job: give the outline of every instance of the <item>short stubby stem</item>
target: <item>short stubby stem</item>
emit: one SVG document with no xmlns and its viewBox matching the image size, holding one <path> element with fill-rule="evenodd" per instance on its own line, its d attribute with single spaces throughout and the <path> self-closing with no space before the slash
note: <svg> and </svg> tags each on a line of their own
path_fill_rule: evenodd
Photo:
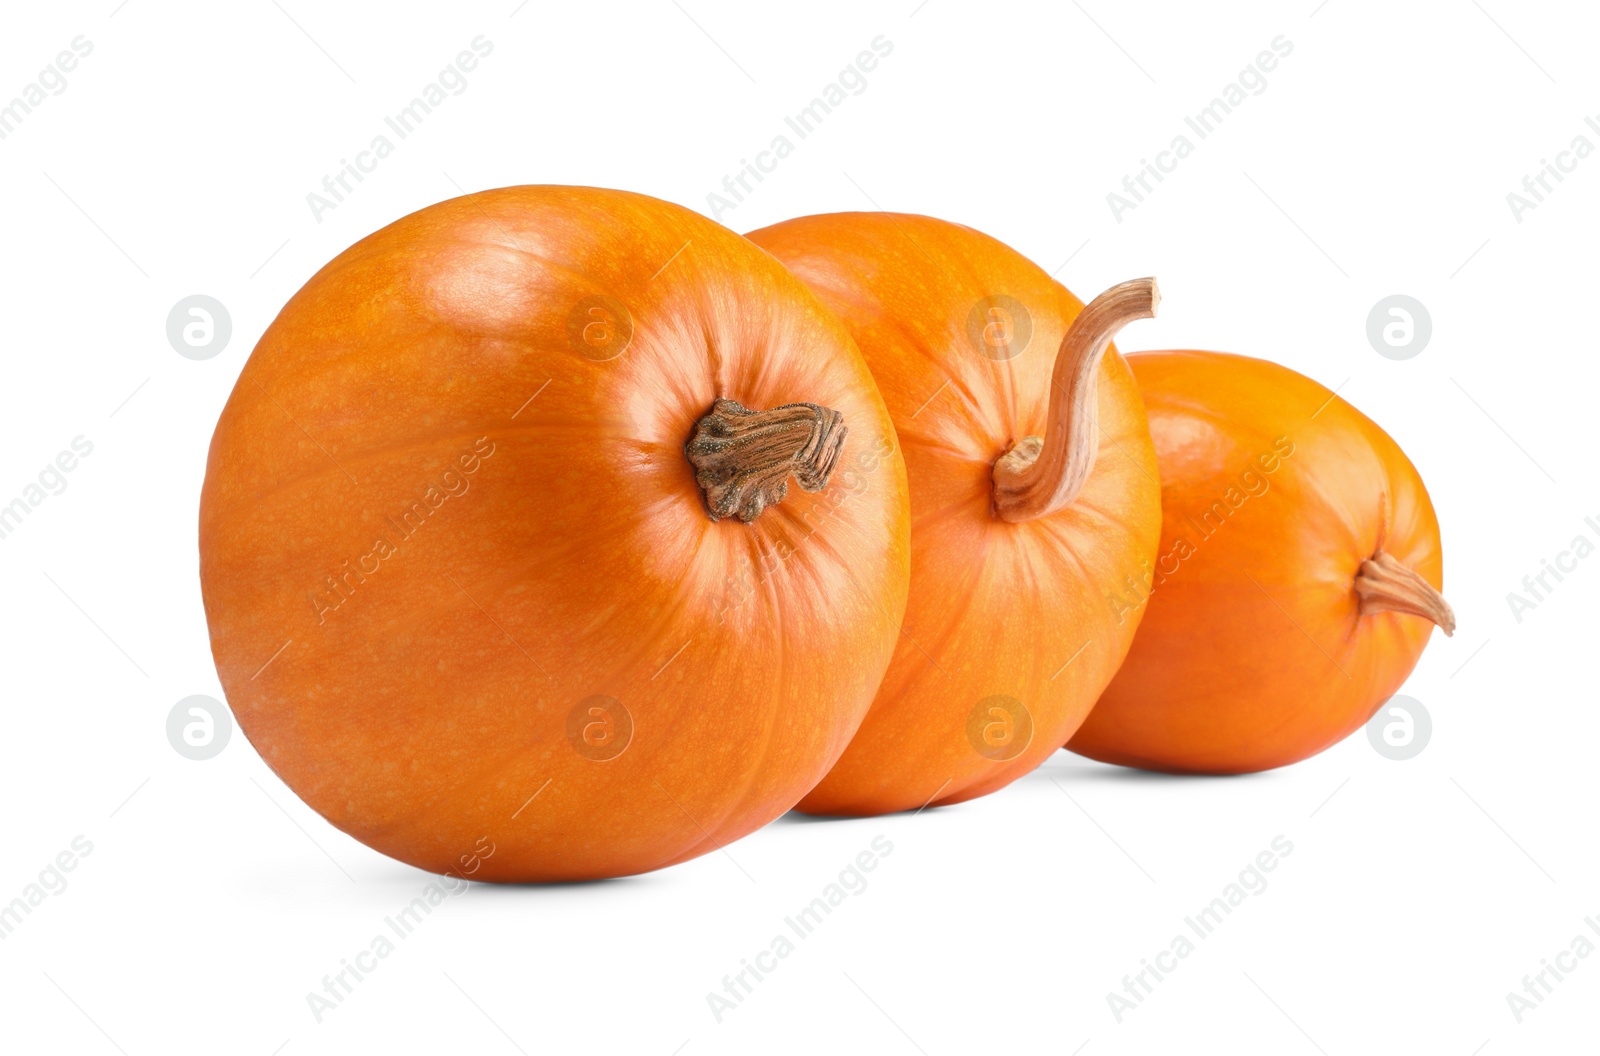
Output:
<svg viewBox="0 0 1600 1056">
<path fill-rule="evenodd" d="M 1440 592 L 1417 573 L 1389 554 L 1380 550 L 1362 563 L 1354 582 L 1354 588 L 1359 598 L 1359 611 L 1362 616 L 1383 612 L 1397 612 L 1426 618 L 1441 628 L 1447 636 L 1452 636 L 1456 627 L 1453 611 Z"/>
<path fill-rule="evenodd" d="M 1086 485 L 1095 464 L 1099 443 L 1097 380 L 1101 361 L 1116 333 L 1129 322 L 1154 316 L 1161 297 L 1153 277 L 1119 283 L 1096 298 L 1079 313 L 1064 336 L 1055 361 L 1045 435 L 1023 437 L 995 463 L 992 473 L 994 510 L 999 517 L 1009 522 L 1022 522 L 1053 513 L 1072 504 Z"/>
<path fill-rule="evenodd" d="M 840 412 L 811 403 L 789 404 L 762 411 L 751 410 L 731 399 L 717 398 L 709 412 L 697 421 L 694 433 L 683 449 L 694 468 L 708 514 L 714 522 L 731 515 L 746 523 L 755 520 L 766 507 L 784 500 L 791 472 L 803 490 L 814 493 L 826 489 L 848 432 Z"/>
</svg>

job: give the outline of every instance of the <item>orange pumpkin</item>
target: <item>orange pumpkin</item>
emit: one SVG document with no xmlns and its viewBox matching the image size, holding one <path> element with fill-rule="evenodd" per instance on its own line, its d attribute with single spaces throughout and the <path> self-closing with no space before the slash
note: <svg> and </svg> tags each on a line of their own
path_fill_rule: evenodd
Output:
<svg viewBox="0 0 1600 1056">
<path fill-rule="evenodd" d="M 425 869 L 496 881 L 571 880 L 639 873 L 714 851 L 787 811 L 833 764 L 866 712 L 897 638 L 908 582 L 907 488 L 888 414 L 850 335 L 793 276 L 752 244 L 691 211 L 640 195 L 588 188 L 518 187 L 460 197 L 407 216 L 342 252 L 293 297 L 260 340 L 222 414 L 210 451 L 199 520 L 202 587 L 217 668 L 240 725 L 274 772 L 329 822 L 381 852 Z"/>
<path fill-rule="evenodd" d="M 1169 772 L 1242 773 L 1282 766 L 1321 752 L 1363 725 L 1409 676 L 1436 624 L 1451 635 L 1455 619 L 1443 596 L 1439 526 L 1427 492 L 1413 464 L 1383 430 L 1324 386 L 1275 363 L 1215 352 L 1169 351 L 1129 356 L 1146 402 L 1161 473 L 1163 521 L 1159 555 L 1142 577 L 1144 588 L 1125 603 L 1146 612 L 1128 658 L 1068 748 L 1098 760 Z"/>
<path fill-rule="evenodd" d="M 871 711 L 841 760 L 798 807 L 812 813 L 862 815 L 960 802 L 995 791 L 1033 769 L 1073 733 L 1122 660 L 1138 623 L 1109 604 L 1121 582 L 1154 556 L 1159 529 L 1159 500 L 1154 458 L 1139 392 L 1121 356 L 1106 353 L 1112 335 L 1124 322 L 1154 314 L 1155 284 L 1147 279 L 1114 288 L 1088 308 L 1034 264 L 1000 242 L 966 227 L 921 216 L 855 213 L 805 217 L 748 235 L 782 261 L 845 321 L 878 381 L 903 447 L 912 500 L 912 582 L 902 637 Z"/>
</svg>

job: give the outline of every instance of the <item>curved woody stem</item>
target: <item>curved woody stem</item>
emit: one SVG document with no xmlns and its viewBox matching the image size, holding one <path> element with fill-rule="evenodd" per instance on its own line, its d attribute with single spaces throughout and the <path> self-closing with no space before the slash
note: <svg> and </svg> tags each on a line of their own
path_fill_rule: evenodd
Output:
<svg viewBox="0 0 1600 1056">
<path fill-rule="evenodd" d="M 1130 321 L 1154 317 L 1161 297 L 1154 278 L 1143 278 L 1117 284 L 1094 299 L 1073 321 L 1062 341 L 1055 363 L 1045 436 L 1024 436 L 993 465 L 994 512 L 1005 521 L 1022 522 L 1055 512 L 1071 504 L 1083 490 L 1093 469 L 1099 444 L 1097 381 L 1100 363 L 1115 334 Z"/>
<path fill-rule="evenodd" d="M 1452 609 L 1441 593 L 1417 573 L 1386 552 L 1379 550 L 1371 558 L 1363 562 L 1354 583 L 1354 588 L 1360 599 L 1359 611 L 1362 616 L 1383 612 L 1397 612 L 1426 618 L 1441 628 L 1447 636 L 1452 636 L 1456 627 L 1456 620 Z"/>
</svg>

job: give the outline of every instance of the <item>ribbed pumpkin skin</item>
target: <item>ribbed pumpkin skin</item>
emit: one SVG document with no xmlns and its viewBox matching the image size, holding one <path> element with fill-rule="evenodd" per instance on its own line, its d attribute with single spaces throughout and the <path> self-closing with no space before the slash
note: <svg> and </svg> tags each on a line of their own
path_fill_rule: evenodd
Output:
<svg viewBox="0 0 1600 1056">
<path fill-rule="evenodd" d="M 201 578 L 215 662 L 239 724 L 272 769 L 330 823 L 386 854 L 425 869 L 499 881 L 571 880 L 639 873 L 710 852 L 783 814 L 827 772 L 864 716 L 890 657 L 908 589 L 907 487 L 888 414 L 848 333 L 797 280 L 750 243 L 693 212 L 640 195 L 585 188 L 517 187 L 466 196 L 418 211 L 352 246 L 305 284 L 261 338 L 223 412 L 210 451 L 200 515 Z M 850 431 L 831 486 L 812 495 L 795 488 L 752 523 L 709 520 L 683 445 L 718 396 L 760 409 L 804 400 L 840 410 Z M 569 716 L 591 696 L 615 698 L 633 719 L 632 739 L 620 756 L 598 760 L 569 738 Z M 627 306 L 633 338 L 615 359 L 586 354 L 589 316 L 574 307 L 598 294 Z M 372 558 L 376 539 L 393 552 Z"/>
<path fill-rule="evenodd" d="M 1376 424 L 1319 383 L 1272 362 L 1216 352 L 1163 351 L 1128 357 L 1145 397 L 1161 472 L 1164 517 L 1156 586 L 1128 659 L 1068 748 L 1098 760 L 1170 772 L 1243 773 L 1283 766 L 1320 752 L 1360 728 L 1410 675 L 1434 627 L 1426 618 L 1389 612 L 1361 615 L 1353 584 L 1362 562 L 1381 549 L 1442 589 L 1442 560 L 1438 520 L 1421 478 L 1399 446 Z"/>
<path fill-rule="evenodd" d="M 838 764 L 799 805 L 804 812 L 867 815 L 963 801 L 994 791 L 1035 768 L 1072 735 L 1122 660 L 1138 623 L 1139 611 L 1119 612 L 1112 599 L 1127 593 L 1124 581 L 1154 557 L 1159 528 L 1159 498 L 1155 464 L 1139 392 L 1124 361 L 1113 351 L 1104 358 L 1097 381 L 1103 439 L 1089 484 L 1073 506 L 1030 522 L 1010 524 L 993 513 L 991 465 L 1021 437 L 1045 432 L 1051 377 L 1061 338 L 1084 304 L 1039 268 L 1000 242 L 969 228 L 924 216 L 848 212 L 786 221 L 747 236 L 780 259 L 845 321 L 877 379 L 900 438 L 912 491 L 912 585 L 900 642 L 870 713 Z M 969 316 L 980 299 L 1001 295 L 1020 301 L 1031 317 L 1032 337 L 1021 353 L 1005 360 L 982 354 L 969 333 Z M 992 696 L 1021 701 L 1032 721 L 1031 741 L 1011 759 L 982 754 L 972 735 L 974 710 Z"/>
</svg>

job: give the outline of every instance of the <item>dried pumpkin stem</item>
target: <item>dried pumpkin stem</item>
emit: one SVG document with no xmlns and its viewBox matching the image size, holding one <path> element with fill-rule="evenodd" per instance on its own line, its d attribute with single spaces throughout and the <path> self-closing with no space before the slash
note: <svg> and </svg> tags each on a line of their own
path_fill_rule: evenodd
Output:
<svg viewBox="0 0 1600 1056">
<path fill-rule="evenodd" d="M 1055 362 L 1045 435 L 1023 437 L 995 463 L 992 471 L 994 508 L 998 516 L 1009 522 L 1023 522 L 1070 506 L 1085 486 L 1093 469 L 1099 444 L 1097 381 L 1100 363 L 1115 334 L 1130 321 L 1154 317 L 1160 297 L 1154 278 L 1142 278 L 1118 284 L 1103 292 L 1081 311 L 1063 338 Z"/>
<path fill-rule="evenodd" d="M 1453 610 L 1439 591 L 1420 575 L 1381 549 L 1361 565 L 1354 583 L 1355 590 L 1359 597 L 1359 611 L 1362 616 L 1383 612 L 1397 612 L 1424 617 L 1440 627 L 1447 636 L 1452 636 L 1456 626 Z"/>
<path fill-rule="evenodd" d="M 732 399 L 718 398 L 707 414 L 697 421 L 695 431 L 683 450 L 695 470 L 707 511 L 713 522 L 734 514 L 743 522 L 753 521 L 768 506 L 784 500 L 791 472 L 803 490 L 814 493 L 826 488 L 848 433 L 841 412 L 811 403 L 795 403 L 761 411 L 750 410 Z"/>
</svg>

